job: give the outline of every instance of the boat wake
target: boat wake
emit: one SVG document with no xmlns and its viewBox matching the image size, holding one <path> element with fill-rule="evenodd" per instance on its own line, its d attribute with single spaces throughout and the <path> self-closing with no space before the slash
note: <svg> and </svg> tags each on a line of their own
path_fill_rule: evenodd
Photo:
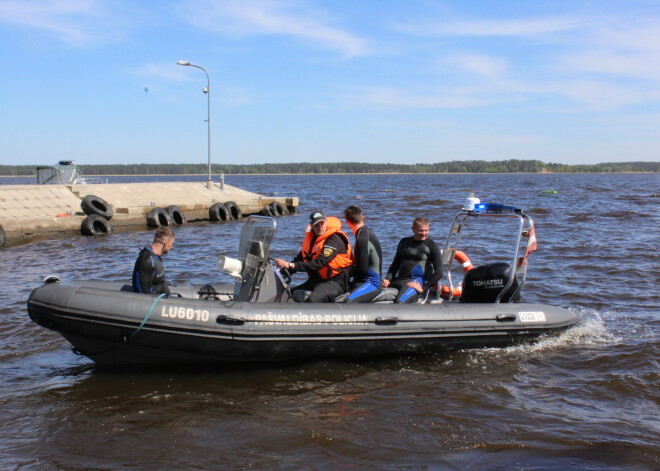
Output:
<svg viewBox="0 0 660 471">
<path fill-rule="evenodd" d="M 549 334 L 532 343 L 528 343 L 499 348 L 491 348 L 479 350 L 480 354 L 494 356 L 523 354 L 528 355 L 556 351 L 567 348 L 615 344 L 622 341 L 616 334 L 607 329 L 602 313 L 594 309 L 576 306 L 569 309 L 580 315 L 579 323 L 558 334 Z"/>
</svg>

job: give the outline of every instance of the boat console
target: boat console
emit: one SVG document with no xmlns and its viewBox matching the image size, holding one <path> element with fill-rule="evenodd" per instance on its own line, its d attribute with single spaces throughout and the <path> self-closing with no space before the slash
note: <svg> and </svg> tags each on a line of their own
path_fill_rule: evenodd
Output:
<svg viewBox="0 0 660 471">
<path fill-rule="evenodd" d="M 274 218 L 254 215 L 249 217 L 242 230 L 239 248 L 238 258 L 234 259 L 221 255 L 218 260 L 217 266 L 235 279 L 233 300 L 245 302 L 290 302 L 291 296 L 289 289 L 290 275 L 281 272 L 271 261 L 269 257 L 270 248 L 274 237 L 277 225 Z"/>
</svg>

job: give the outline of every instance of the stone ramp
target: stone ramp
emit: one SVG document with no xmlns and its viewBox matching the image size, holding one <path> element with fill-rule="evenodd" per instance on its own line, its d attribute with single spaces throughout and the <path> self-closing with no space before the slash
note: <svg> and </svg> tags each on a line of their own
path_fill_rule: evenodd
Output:
<svg viewBox="0 0 660 471">
<path fill-rule="evenodd" d="M 59 214 L 74 214 L 80 211 L 80 198 L 73 194 L 67 185 L 1 185 L 0 190 L 0 222 L 6 222 L 12 219 L 41 218 L 54 217 Z"/>
<path fill-rule="evenodd" d="M 147 183 L 96 184 L 74 185 L 0 185 L 0 227 L 4 230 L 8 244 L 18 243 L 40 237 L 68 232 L 79 235 L 82 222 L 86 217 L 80 206 L 83 197 L 93 195 L 106 201 L 113 208 L 114 214 L 110 222 L 113 228 L 146 227 L 146 214 L 155 207 L 179 206 L 188 221 L 209 219 L 209 209 L 214 203 L 232 201 L 238 205 L 244 215 L 255 214 L 274 201 L 294 210 L 299 205 L 298 197 L 267 197 L 225 184 L 221 190 L 219 183 L 207 189 L 206 182 L 153 182 Z"/>
<path fill-rule="evenodd" d="M 211 205 L 217 202 L 235 201 L 245 213 L 259 212 L 263 207 L 265 201 L 272 202 L 275 198 L 269 198 L 231 186 L 225 184 L 223 190 L 218 183 L 210 189 L 206 187 L 206 182 L 161 182 L 157 183 L 109 184 L 95 184 L 75 185 L 71 187 L 73 194 L 81 199 L 87 195 L 94 195 L 103 199 L 112 205 L 116 214 L 144 214 L 154 207 L 165 207 L 176 204 L 182 211 L 208 210 Z"/>
</svg>

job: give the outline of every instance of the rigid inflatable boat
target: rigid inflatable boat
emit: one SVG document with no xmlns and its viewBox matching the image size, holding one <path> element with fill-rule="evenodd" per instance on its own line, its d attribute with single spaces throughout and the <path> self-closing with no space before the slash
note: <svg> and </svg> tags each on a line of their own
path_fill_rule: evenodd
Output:
<svg viewBox="0 0 660 471">
<path fill-rule="evenodd" d="M 58 332 L 72 344 L 74 352 L 85 355 L 100 365 L 159 364 L 195 365 L 282 361 L 318 358 L 363 359 L 381 356 L 424 354 L 462 348 L 498 347 L 534 340 L 540 336 L 563 330 L 578 322 L 578 315 L 570 310 L 546 305 L 518 302 L 525 281 L 528 255 L 536 246 L 533 221 L 521 211 L 509 206 L 480 204 L 473 208 L 461 210 L 454 219 L 442 253 L 446 276 L 444 285 L 416 304 L 393 304 L 396 291 L 385 288 L 375 302 L 364 304 L 342 303 L 298 303 L 291 300 L 289 273 L 280 271 L 268 255 L 277 229 L 275 219 L 252 215 L 243 227 L 237 259 L 220 256 L 218 266 L 236 279 L 232 285 L 172 286 L 170 295 L 166 297 L 133 293 L 130 284 L 96 281 L 70 281 L 51 276 L 32 292 L 28 300 L 29 317 L 39 325 Z M 457 249 L 466 224 L 476 218 L 513 218 L 517 233 L 510 262 L 498 262 L 472 268 Z M 457 259 L 466 272 L 461 283 L 453 284 L 451 266 Z"/>
</svg>

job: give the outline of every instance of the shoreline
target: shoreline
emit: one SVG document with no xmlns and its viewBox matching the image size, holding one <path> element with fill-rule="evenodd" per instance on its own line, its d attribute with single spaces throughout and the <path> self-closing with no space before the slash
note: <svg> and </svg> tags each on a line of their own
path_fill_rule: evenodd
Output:
<svg viewBox="0 0 660 471">
<path fill-rule="evenodd" d="M 622 171 L 620 172 L 418 172 L 375 172 L 353 173 L 250 173 L 224 174 L 224 177 L 231 176 L 321 176 L 374 175 L 553 175 L 576 174 L 656 174 L 660 172 L 630 171 Z M 84 175 L 87 177 L 161 177 L 176 176 L 205 177 L 209 174 L 203 174 L 97 174 Z M 35 175 L 0 175 L 3 178 L 36 178 Z M 222 174 L 214 174 L 211 176 L 219 176 Z"/>
</svg>

